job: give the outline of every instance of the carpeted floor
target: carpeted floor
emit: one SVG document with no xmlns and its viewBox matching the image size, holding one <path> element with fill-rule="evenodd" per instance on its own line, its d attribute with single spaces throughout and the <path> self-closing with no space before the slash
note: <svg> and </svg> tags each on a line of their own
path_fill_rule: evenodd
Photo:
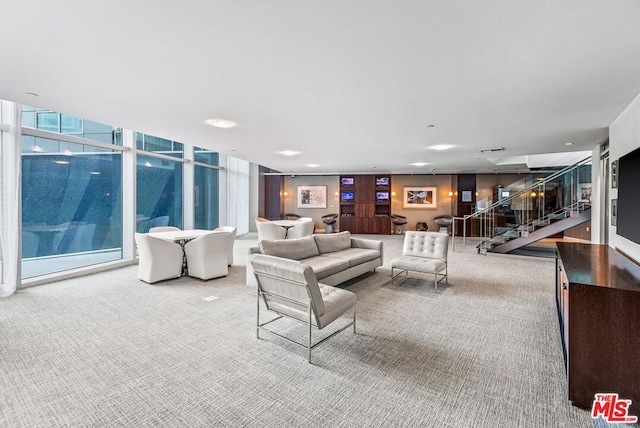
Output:
<svg viewBox="0 0 640 428">
<path fill-rule="evenodd" d="M 236 240 L 236 262 L 227 278 L 204 282 L 185 277 L 151 286 L 136 280 L 136 266 L 26 289 L 0 302 L 0 427 L 112 427 L 116 426 L 219 427 L 321 427 L 579 427 L 593 426 L 589 412 L 572 407 L 566 398 L 565 378 L 554 296 L 554 261 L 517 257 L 478 256 L 473 243 L 450 253 L 450 285 L 440 284 L 438 291 L 424 279 L 414 275 L 390 285 L 389 261 L 401 252 L 402 236 L 374 237 L 385 240 L 385 266 L 345 287 L 358 295 L 358 334 L 346 331 L 314 349 L 312 365 L 307 364 L 304 350 L 271 335 L 255 339 L 255 291 L 244 285 L 246 247 L 256 244 L 253 236 Z M 284 323 L 279 328 L 302 334 L 303 325 Z M 218 300 L 204 301 L 208 296 L 216 296 Z"/>
</svg>

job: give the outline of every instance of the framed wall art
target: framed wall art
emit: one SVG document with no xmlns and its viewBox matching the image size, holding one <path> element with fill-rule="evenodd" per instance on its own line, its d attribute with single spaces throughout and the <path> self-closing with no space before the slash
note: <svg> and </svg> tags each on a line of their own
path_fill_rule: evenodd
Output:
<svg viewBox="0 0 640 428">
<path fill-rule="evenodd" d="M 327 208 L 327 186 L 323 185 L 299 185 L 297 188 L 297 208 Z"/>
<path fill-rule="evenodd" d="M 408 186 L 403 188 L 403 208 L 410 208 L 433 209 L 437 209 L 437 186 Z"/>
</svg>

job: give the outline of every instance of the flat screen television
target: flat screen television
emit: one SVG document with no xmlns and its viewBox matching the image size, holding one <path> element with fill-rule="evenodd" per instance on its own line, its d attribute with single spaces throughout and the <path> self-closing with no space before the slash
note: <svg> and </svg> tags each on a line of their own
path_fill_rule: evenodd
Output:
<svg viewBox="0 0 640 428">
<path fill-rule="evenodd" d="M 341 192 L 341 201 L 353 201 L 354 199 L 354 192 Z"/>
<path fill-rule="evenodd" d="M 390 177 L 376 177 L 376 186 L 389 186 L 390 184 Z"/>
<path fill-rule="evenodd" d="M 342 177 L 341 180 L 341 186 L 353 186 L 354 184 L 354 177 Z"/>
<path fill-rule="evenodd" d="M 387 191 L 383 192 L 376 192 L 376 201 L 388 201 L 389 199 L 389 192 L 385 192 Z"/>
<path fill-rule="evenodd" d="M 617 214 L 617 234 L 622 236 L 636 243 L 640 243 L 640 221 L 638 221 L 638 213 L 640 213 L 640 198 L 637 197 L 640 193 L 640 148 L 620 157 L 618 165 L 618 185 Z"/>
</svg>

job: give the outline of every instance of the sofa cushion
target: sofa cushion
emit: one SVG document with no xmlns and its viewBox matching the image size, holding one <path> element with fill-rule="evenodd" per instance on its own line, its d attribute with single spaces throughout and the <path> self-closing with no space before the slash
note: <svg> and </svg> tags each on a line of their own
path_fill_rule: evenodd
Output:
<svg viewBox="0 0 640 428">
<path fill-rule="evenodd" d="M 344 259 L 348 261 L 350 267 L 355 266 L 380 258 L 380 252 L 376 250 L 359 248 L 348 248 L 348 249 L 332 252 L 328 254 L 321 254 L 321 257 L 334 258 Z"/>
<path fill-rule="evenodd" d="M 325 234 L 313 235 L 318 248 L 320 254 L 333 252 L 351 248 L 351 236 L 349 231 L 342 232 L 333 234 Z"/>
<path fill-rule="evenodd" d="M 318 255 L 318 249 L 313 236 L 307 236 L 303 238 L 275 240 L 261 240 L 259 243 L 261 253 L 264 254 L 295 260 L 300 260 Z"/>
<path fill-rule="evenodd" d="M 334 274 L 345 270 L 349 268 L 349 261 L 344 259 L 319 256 L 313 256 L 299 261 L 302 263 L 310 266 L 313 270 L 318 280 L 320 280 Z"/>
</svg>

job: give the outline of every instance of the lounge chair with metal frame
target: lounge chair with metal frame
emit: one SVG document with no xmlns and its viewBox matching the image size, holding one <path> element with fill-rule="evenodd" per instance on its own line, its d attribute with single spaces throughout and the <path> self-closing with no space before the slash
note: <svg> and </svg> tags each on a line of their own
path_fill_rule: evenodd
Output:
<svg viewBox="0 0 640 428">
<path fill-rule="evenodd" d="M 258 285 L 257 290 L 257 312 L 256 335 L 259 339 L 260 329 L 269 332 L 307 349 L 309 363 L 311 363 L 311 350 L 328 339 L 352 326 L 354 334 L 356 330 L 356 295 L 350 291 L 318 283 L 315 275 L 311 267 L 300 262 L 273 256 L 258 254 L 254 254 L 250 259 Z M 306 324 L 308 328 L 308 340 L 306 345 L 264 327 L 283 317 L 287 317 Z M 346 325 L 320 341 L 312 345 L 312 325 L 320 330 L 341 317 L 353 308 L 353 320 Z M 277 317 L 266 322 L 260 323 L 260 303 L 261 297 L 268 311 L 278 313 Z"/>
</svg>

